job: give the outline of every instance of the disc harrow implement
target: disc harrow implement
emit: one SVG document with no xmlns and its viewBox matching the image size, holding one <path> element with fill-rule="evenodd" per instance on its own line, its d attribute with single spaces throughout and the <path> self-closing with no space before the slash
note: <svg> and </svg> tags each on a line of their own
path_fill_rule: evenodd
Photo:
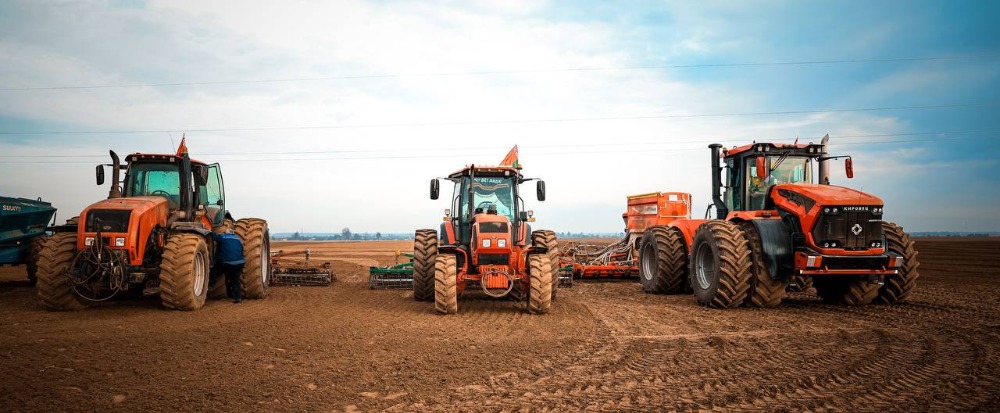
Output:
<svg viewBox="0 0 1000 413">
<path fill-rule="evenodd" d="M 285 252 L 280 250 L 271 253 L 272 285 L 320 286 L 330 285 L 336 278 L 329 262 L 318 263 L 310 260 L 310 252 L 308 248 L 302 251 Z"/>
<path fill-rule="evenodd" d="M 369 278 L 369 285 L 370 289 L 411 289 L 413 285 L 413 254 L 403 253 L 396 251 L 396 264 L 382 267 L 375 266 L 370 267 Z M 401 262 L 401 257 L 410 258 L 405 262 Z"/>
</svg>

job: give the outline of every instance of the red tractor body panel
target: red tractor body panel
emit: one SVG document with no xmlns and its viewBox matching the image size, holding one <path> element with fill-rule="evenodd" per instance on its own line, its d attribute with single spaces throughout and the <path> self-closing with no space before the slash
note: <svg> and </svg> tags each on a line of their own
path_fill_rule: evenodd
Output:
<svg viewBox="0 0 1000 413">
<path fill-rule="evenodd" d="M 128 250 L 130 265 L 141 265 L 144 258 L 144 253 L 150 241 L 150 233 L 157 227 L 164 228 L 169 214 L 168 202 L 166 198 L 154 196 L 145 197 L 117 198 L 100 201 L 89 206 L 81 213 L 77 243 L 77 249 L 81 250 L 87 247 L 88 238 L 93 240 L 99 230 L 104 240 L 104 244 L 114 250 Z M 114 213 L 110 211 L 125 211 L 129 214 L 127 227 L 122 228 L 115 225 L 103 225 L 97 222 L 90 222 L 99 219 L 100 215 Z M 116 240 L 124 238 L 124 245 L 118 245 Z M 162 244 L 163 240 L 156 240 Z"/>
</svg>

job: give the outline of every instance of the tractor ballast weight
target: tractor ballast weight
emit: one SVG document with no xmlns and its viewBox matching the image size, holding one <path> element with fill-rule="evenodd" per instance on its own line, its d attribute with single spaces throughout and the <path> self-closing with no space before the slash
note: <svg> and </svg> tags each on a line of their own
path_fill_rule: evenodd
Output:
<svg viewBox="0 0 1000 413">
<path fill-rule="evenodd" d="M 498 298 L 511 296 L 526 303 L 527 312 L 535 314 L 548 312 L 558 284 L 558 244 L 553 231 L 532 231 L 529 224 L 534 221 L 533 212 L 525 210 L 518 190 L 521 184 L 533 180 L 522 177 L 514 148 L 500 166 L 469 166 L 449 175 L 446 179 L 455 184 L 451 207 L 447 209 L 440 230 L 424 229 L 416 231 L 413 264 L 413 286 L 415 300 L 434 301 L 436 311 L 443 314 L 452 314 L 458 311 L 458 294 L 475 288 L 490 297 Z M 440 181 L 434 178 L 431 182 L 430 199 L 437 199 L 440 192 Z M 536 196 L 539 201 L 546 199 L 544 181 L 537 181 Z"/>
<path fill-rule="evenodd" d="M 50 203 L 42 201 L 41 198 L 34 200 L 22 198 L 0 197 L 0 266 L 14 266 L 22 264 L 26 265 L 29 284 L 34 285 L 36 281 L 37 261 L 43 245 L 47 237 L 48 223 L 53 220 L 56 210 Z"/>
<path fill-rule="evenodd" d="M 123 166 L 116 154 L 111 150 L 112 164 L 96 166 L 97 185 L 105 182 L 104 167 L 111 166 L 111 187 L 108 199 L 90 205 L 71 223 L 55 228 L 55 234 L 46 241 L 38 265 L 38 293 L 44 305 L 50 310 L 72 310 L 117 297 L 135 297 L 158 293 L 165 308 L 192 311 L 203 306 L 207 298 L 222 298 L 226 296 L 224 280 L 211 278 L 215 249 L 214 233 L 232 231 L 242 240 L 246 261 L 241 278 L 246 298 L 262 298 L 268 294 L 270 282 L 270 243 L 267 221 L 253 218 L 234 220 L 226 208 L 223 181 L 219 165 L 203 163 L 190 159 L 183 139 L 177 153 L 172 155 L 134 153 L 125 158 L 125 182 L 119 180 Z"/>
<path fill-rule="evenodd" d="M 828 162 L 843 157 L 848 178 L 853 177 L 853 161 L 848 157 L 828 155 L 826 136 L 820 144 L 787 144 L 755 143 L 726 150 L 719 144 L 711 144 L 712 205 L 718 219 L 679 220 L 647 230 L 640 243 L 640 281 L 645 291 L 653 293 L 679 293 L 691 289 L 702 305 L 719 308 L 743 306 L 776 307 L 789 291 L 799 291 L 803 285 L 813 285 L 824 300 L 849 305 L 863 305 L 876 300 L 893 303 L 905 300 L 916 285 L 918 261 L 913 241 L 900 227 L 882 220 L 884 202 L 877 197 L 852 189 L 830 184 Z M 818 179 L 812 177 L 813 163 L 817 163 Z"/>
<path fill-rule="evenodd" d="M 560 257 L 560 280 L 564 283 L 571 282 L 572 278 L 620 278 L 635 277 L 639 275 L 638 258 L 639 242 L 647 229 L 656 226 L 668 225 L 676 219 L 691 219 L 691 194 L 678 192 L 656 192 L 627 196 L 627 210 L 622 215 L 625 225 L 624 237 L 606 247 L 577 242 L 566 244 Z"/>
</svg>

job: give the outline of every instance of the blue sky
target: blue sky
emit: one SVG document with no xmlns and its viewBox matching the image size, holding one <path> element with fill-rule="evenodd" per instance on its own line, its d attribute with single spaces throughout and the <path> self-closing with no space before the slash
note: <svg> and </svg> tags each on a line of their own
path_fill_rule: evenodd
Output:
<svg viewBox="0 0 1000 413">
<path fill-rule="evenodd" d="M 822 2 L 816 1 L 704 2 L 408 1 L 375 2 L 303 0 L 271 3 L 239 1 L 11 1 L 0 3 L 0 88 L 133 84 L 520 70 L 993 55 L 1000 55 L 1000 32 L 991 19 L 1000 14 L 998 2 Z M 804 140 L 830 133 L 835 152 L 855 155 L 857 178 L 848 182 L 836 168 L 835 183 L 857 187 L 884 198 L 888 217 L 913 231 L 1000 230 L 1000 106 L 952 108 L 535 123 L 489 123 L 444 126 L 188 132 L 189 146 L 196 157 L 223 164 L 230 207 L 236 215 L 267 217 L 275 230 L 337 231 L 346 225 L 357 231 L 403 232 L 436 224 L 446 203 L 426 200 L 426 181 L 468 164 L 497 162 L 513 144 L 519 144 L 526 174 L 547 179 L 551 197 L 544 203 L 530 202 L 542 226 L 561 231 L 619 231 L 626 195 L 660 190 L 692 192 L 699 213 L 709 201 L 707 142 Z M 353 125 L 741 113 L 1000 102 L 1000 57 L 973 59 L 809 65 L 533 72 L 482 75 L 420 76 L 212 85 L 56 90 L 0 90 L 0 133 L 0 179 L 0 194 L 51 199 L 67 218 L 108 192 L 93 185 L 92 165 L 106 161 L 107 150 L 167 152 L 185 131 L 201 129 Z M 29 134 L 25 132 L 167 130 L 171 133 Z M 257 152 L 326 152 L 269 156 Z M 43 155 L 80 157 L 30 158 Z"/>
</svg>

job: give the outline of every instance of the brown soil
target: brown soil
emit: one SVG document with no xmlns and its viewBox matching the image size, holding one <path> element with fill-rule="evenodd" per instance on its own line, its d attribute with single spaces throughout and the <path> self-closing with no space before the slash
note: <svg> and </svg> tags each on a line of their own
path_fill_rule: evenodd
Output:
<svg viewBox="0 0 1000 413">
<path fill-rule="evenodd" d="M 23 268 L 0 269 L 0 305 L 0 411 L 388 411 L 505 411 L 538 410 L 687 411 L 718 409 L 765 411 L 999 411 L 1000 402 L 1000 238 L 986 239 L 919 239 L 921 282 L 908 304 L 854 308 L 824 305 L 812 294 L 794 294 L 777 309 L 714 310 L 698 307 L 690 295 L 644 295 L 636 281 L 581 282 L 562 290 L 549 315 L 528 316 L 519 303 L 473 298 L 462 298 L 458 316 L 437 316 L 432 303 L 416 302 L 408 292 L 367 290 L 367 264 L 393 262 L 393 251 L 412 247 L 406 242 L 275 244 L 275 250 L 309 246 L 317 259 L 331 259 L 340 281 L 329 287 L 275 287 L 268 299 L 236 305 L 214 300 L 197 312 L 164 311 L 155 298 L 116 302 L 79 312 L 47 313 L 24 281 Z"/>
</svg>

